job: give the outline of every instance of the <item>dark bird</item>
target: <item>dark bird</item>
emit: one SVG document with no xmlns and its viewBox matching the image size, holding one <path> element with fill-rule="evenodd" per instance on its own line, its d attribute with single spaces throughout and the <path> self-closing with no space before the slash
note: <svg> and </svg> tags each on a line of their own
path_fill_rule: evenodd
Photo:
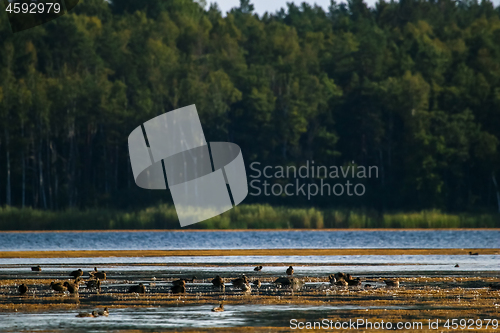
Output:
<svg viewBox="0 0 500 333">
<path fill-rule="evenodd" d="M 280 284 L 285 286 L 286 285 L 291 285 L 292 283 L 292 279 L 288 277 L 280 277 L 273 282 L 276 284 Z"/>
<path fill-rule="evenodd" d="M 27 293 L 28 289 L 28 288 L 25 284 L 21 284 L 18 288 L 20 295 L 23 295 Z"/>
<path fill-rule="evenodd" d="M 220 276 L 216 276 L 212 281 L 214 288 L 221 289 L 225 289 L 224 281 Z"/>
<path fill-rule="evenodd" d="M 260 280 L 255 280 L 253 283 L 253 285 L 257 287 L 258 288 L 262 287 L 261 286 L 261 284 Z"/>
<path fill-rule="evenodd" d="M 334 275 L 332 274 L 328 276 L 328 277 L 330 284 L 335 284 L 337 281 Z"/>
<path fill-rule="evenodd" d="M 292 266 L 288 266 L 290 267 L 286 270 L 286 274 L 289 275 L 293 275 L 294 271 L 294 270 Z"/>
<path fill-rule="evenodd" d="M 128 291 L 130 293 L 146 293 L 146 287 L 141 283 L 140 283 L 137 285 L 131 286 Z"/>
<path fill-rule="evenodd" d="M 186 282 L 185 280 L 182 279 L 178 280 L 172 281 L 173 286 L 185 286 Z"/>
<path fill-rule="evenodd" d="M 459 264 L 457 264 L 453 267 L 457 268 L 460 267 Z"/>
<path fill-rule="evenodd" d="M 237 288 L 241 288 L 243 285 L 248 283 L 249 282 L 247 277 L 244 275 L 241 276 L 243 277 L 231 280 L 232 285 Z"/>
<path fill-rule="evenodd" d="M 335 284 L 335 285 L 340 286 L 348 286 L 348 282 L 343 279 L 340 279 L 336 281 Z"/>
<path fill-rule="evenodd" d="M 479 253 L 475 252 L 477 253 L 473 253 L 469 251 L 469 255 L 479 255 Z"/>
<path fill-rule="evenodd" d="M 247 282 L 248 283 L 243 283 L 245 284 L 241 285 L 240 289 L 244 292 L 251 292 L 251 285 Z"/>
<path fill-rule="evenodd" d="M 83 275 L 83 271 L 80 269 L 73 271 L 68 275 L 74 277 L 75 279 Z"/>
<path fill-rule="evenodd" d="M 187 292 L 186 291 L 186 289 L 184 285 L 175 285 L 171 287 L 171 292 L 174 294 L 178 294 Z"/>
<path fill-rule="evenodd" d="M 98 271 L 96 266 L 95 268 L 94 266 L 94 271 L 88 273 L 91 278 L 97 278 L 101 280 L 106 280 L 106 272 L 104 271 Z"/>
<path fill-rule="evenodd" d="M 198 277 L 194 276 L 190 279 L 184 278 L 178 280 L 172 281 L 172 283 L 174 286 L 177 285 L 185 285 L 186 281 L 187 282 L 193 283 L 196 278 Z"/>
<path fill-rule="evenodd" d="M 39 272 L 43 270 L 42 269 L 40 265 L 32 267 L 31 266 L 31 271 L 35 271 Z"/>
<path fill-rule="evenodd" d="M 98 317 L 98 315 L 97 311 L 93 311 L 90 313 L 79 313 L 79 314 L 75 316 L 77 317 Z"/>
<path fill-rule="evenodd" d="M 61 292 L 65 292 L 66 290 L 66 288 L 62 282 L 56 282 L 58 283 L 52 282 L 51 282 L 50 286 L 54 291 Z"/>
<path fill-rule="evenodd" d="M 347 282 L 349 286 L 360 286 L 361 284 L 361 279 L 358 277 L 359 278 L 347 280 L 346 282 Z"/>
<path fill-rule="evenodd" d="M 254 271 L 261 271 L 263 267 L 264 266 L 258 266 L 254 268 Z"/>
<path fill-rule="evenodd" d="M 217 307 L 215 307 L 211 310 L 214 312 L 223 312 L 224 310 L 224 306 L 222 302 L 221 302 L 219 306 Z"/>
<path fill-rule="evenodd" d="M 63 286 L 72 294 L 78 293 L 79 287 L 79 285 L 67 281 L 65 282 L 64 282 Z"/>
<path fill-rule="evenodd" d="M 341 279 L 345 279 L 346 277 L 347 276 L 343 273 L 341 272 L 337 272 L 339 273 L 334 274 L 335 279 L 337 280 Z"/>
<path fill-rule="evenodd" d="M 399 286 L 399 280 L 397 279 L 393 279 L 395 280 L 384 280 L 384 281 L 386 285 L 386 286 L 390 287 L 394 287 L 398 288 Z"/>
<path fill-rule="evenodd" d="M 86 281 L 86 287 L 89 289 L 93 289 L 100 290 L 101 283 L 99 279 L 90 279 Z"/>
<path fill-rule="evenodd" d="M 103 311 L 99 311 L 98 314 L 100 316 L 108 316 L 109 314 L 108 308 L 106 306 Z"/>
</svg>

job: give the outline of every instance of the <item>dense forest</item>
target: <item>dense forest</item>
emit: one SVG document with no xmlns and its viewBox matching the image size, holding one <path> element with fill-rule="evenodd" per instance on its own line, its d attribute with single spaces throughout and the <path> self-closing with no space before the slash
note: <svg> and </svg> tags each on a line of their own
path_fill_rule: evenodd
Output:
<svg viewBox="0 0 500 333">
<path fill-rule="evenodd" d="M 304 4 L 261 16 L 254 13 L 252 3 L 246 0 L 226 15 L 215 6 L 189 0 L 112 0 L 82 0 L 72 11 L 46 24 L 13 34 L 3 4 L 0 20 L 0 205 L 49 209 L 112 207 L 120 209 L 171 201 L 165 191 L 146 191 L 135 186 L 128 156 L 127 137 L 135 127 L 157 115 L 187 105 L 196 104 L 208 141 L 231 141 L 241 146 L 247 168 L 254 160 L 266 165 L 299 165 L 312 160 L 318 165 L 377 165 L 380 177 L 367 180 L 367 194 L 359 198 L 288 198 L 248 197 L 246 201 L 285 205 L 346 206 L 380 211 L 438 209 L 447 211 L 492 212 L 500 210 L 500 9 L 488 1 L 404 0 L 397 2 L 380 1 L 371 9 L 361 0 L 337 4 L 333 0 L 328 10 Z"/>
</svg>

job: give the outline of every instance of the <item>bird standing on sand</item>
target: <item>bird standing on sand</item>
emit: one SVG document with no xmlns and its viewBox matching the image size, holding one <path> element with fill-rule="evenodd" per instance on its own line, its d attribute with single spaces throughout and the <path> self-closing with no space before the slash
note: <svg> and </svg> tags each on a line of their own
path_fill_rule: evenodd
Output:
<svg viewBox="0 0 500 333">
<path fill-rule="evenodd" d="M 93 289 L 100 290 L 101 283 L 99 279 L 90 279 L 86 281 L 86 287 L 89 289 Z"/>
<path fill-rule="evenodd" d="M 292 266 L 288 266 L 290 267 L 286 270 L 286 274 L 289 275 L 293 275 L 294 271 L 294 270 Z"/>
<path fill-rule="evenodd" d="M 214 307 L 212 310 L 212 312 L 223 312 L 224 310 L 224 306 L 222 302 L 221 302 L 219 306 L 218 307 Z"/>
<path fill-rule="evenodd" d="M 65 282 L 64 282 L 63 286 L 72 294 L 78 293 L 79 287 L 79 285 L 67 281 Z"/>
<path fill-rule="evenodd" d="M 225 288 L 224 282 L 222 278 L 220 276 L 216 276 L 212 281 L 213 287 L 220 290 L 224 290 Z"/>
<path fill-rule="evenodd" d="M 340 286 L 348 286 L 348 282 L 343 279 L 340 279 L 336 281 L 335 284 L 335 285 Z"/>
<path fill-rule="evenodd" d="M 291 285 L 292 281 L 291 278 L 285 277 L 280 277 L 274 281 L 275 284 L 279 284 L 284 286 L 289 285 Z"/>
<path fill-rule="evenodd" d="M 91 278 L 96 278 L 102 280 L 106 280 L 106 272 L 104 271 L 98 271 L 96 266 L 95 268 L 94 266 L 94 271 L 88 273 Z"/>
<path fill-rule="evenodd" d="M 254 271 L 261 271 L 263 267 L 264 266 L 258 266 L 254 268 Z"/>
<path fill-rule="evenodd" d="M 395 280 L 384 280 L 385 283 L 387 287 L 393 287 L 398 288 L 399 286 L 399 280 L 397 279 L 393 279 Z"/>
<path fill-rule="evenodd" d="M 83 271 L 80 269 L 73 271 L 68 275 L 74 277 L 75 279 L 83 275 Z"/>
<path fill-rule="evenodd" d="M 181 294 L 186 292 L 186 289 L 184 285 L 175 285 L 171 287 L 171 292 L 174 294 Z"/>
<path fill-rule="evenodd" d="M 130 293 L 146 293 L 146 287 L 141 283 L 140 283 L 137 285 L 131 286 L 128 291 Z"/>
<path fill-rule="evenodd" d="M 248 283 L 243 283 L 245 284 L 241 285 L 240 289 L 244 292 L 249 292 L 247 293 L 251 292 L 251 285 L 247 282 Z"/>
<path fill-rule="evenodd" d="M 248 283 L 249 282 L 247 277 L 244 275 L 243 274 L 241 278 L 233 279 L 231 282 L 234 287 L 238 288 L 242 288 L 243 285 Z"/>
<path fill-rule="evenodd" d="M 66 287 L 64 286 L 62 282 L 58 282 L 56 283 L 52 281 L 50 285 L 51 288 L 55 291 L 60 292 L 64 292 L 66 291 Z"/>
<path fill-rule="evenodd" d="M 43 270 L 42 269 L 40 265 L 32 267 L 31 266 L 31 271 L 35 271 L 39 272 Z"/>
<path fill-rule="evenodd" d="M 25 284 L 21 284 L 18 288 L 20 295 L 23 295 L 27 293 L 28 289 L 28 288 Z"/>
</svg>

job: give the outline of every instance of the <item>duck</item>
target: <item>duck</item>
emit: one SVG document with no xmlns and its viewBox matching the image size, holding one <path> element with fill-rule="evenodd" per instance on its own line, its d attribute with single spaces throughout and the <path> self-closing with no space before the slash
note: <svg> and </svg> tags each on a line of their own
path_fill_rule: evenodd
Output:
<svg viewBox="0 0 500 333">
<path fill-rule="evenodd" d="M 79 313 L 79 314 L 75 316 L 77 317 L 98 317 L 98 315 L 97 311 L 93 311 L 90 313 Z"/>
<path fill-rule="evenodd" d="M 245 284 L 249 282 L 247 277 L 244 275 L 243 274 L 241 278 L 233 279 L 231 282 L 233 286 L 237 288 L 241 288 L 243 284 Z"/>
<path fill-rule="evenodd" d="M 469 251 L 469 255 L 479 255 L 479 253 L 475 252 L 477 253 L 471 253 L 473 252 Z"/>
<path fill-rule="evenodd" d="M 246 283 L 245 283 L 240 287 L 241 291 L 246 292 L 251 292 L 251 286 L 248 282 Z"/>
<path fill-rule="evenodd" d="M 212 312 L 223 312 L 224 310 L 224 306 L 222 302 L 221 302 L 219 306 L 218 307 L 214 307 L 212 310 Z"/>
<path fill-rule="evenodd" d="M 387 287 L 394 287 L 398 288 L 399 286 L 399 281 L 398 279 L 394 279 L 392 280 L 384 280 L 385 283 Z"/>
<path fill-rule="evenodd" d="M 339 273 L 335 273 L 334 276 L 336 280 L 345 279 L 346 277 L 346 275 L 342 272 L 337 272 Z"/>
<path fill-rule="evenodd" d="M 172 281 L 173 286 L 185 286 L 186 282 L 185 280 L 181 279 L 182 280 L 178 280 Z"/>
<path fill-rule="evenodd" d="M 346 281 L 342 278 L 340 279 L 338 279 L 335 283 L 335 285 L 340 286 L 347 286 L 349 285 L 347 281 Z"/>
<path fill-rule="evenodd" d="M 65 282 L 64 282 L 63 286 L 72 294 L 78 293 L 79 289 L 79 285 L 67 281 Z"/>
<path fill-rule="evenodd" d="M 186 289 L 184 285 L 175 285 L 171 287 L 171 292 L 174 294 L 178 294 L 187 292 L 186 291 Z"/>
<path fill-rule="evenodd" d="M 332 274 L 328 276 L 328 277 L 330 284 L 335 284 L 337 281 L 334 275 Z"/>
<path fill-rule="evenodd" d="M 90 279 L 86 281 L 86 287 L 89 289 L 93 289 L 100 290 L 101 283 L 99 279 Z"/>
<path fill-rule="evenodd" d="M 457 268 L 460 267 L 459 264 L 457 264 L 453 267 Z"/>
<path fill-rule="evenodd" d="M 146 287 L 141 283 L 137 284 L 139 285 L 134 285 L 129 288 L 128 292 L 131 293 L 146 293 Z"/>
<path fill-rule="evenodd" d="M 61 292 L 65 292 L 66 290 L 66 288 L 62 282 L 58 282 L 56 283 L 52 281 L 50 285 L 50 286 L 54 291 Z"/>
<path fill-rule="evenodd" d="M 83 275 L 83 271 L 80 269 L 73 271 L 68 275 L 74 277 L 75 279 Z"/>
<path fill-rule="evenodd" d="M 264 266 L 258 266 L 254 268 L 254 271 L 261 271 L 263 267 Z"/>
<path fill-rule="evenodd" d="M 279 284 L 284 286 L 293 284 L 292 283 L 292 279 L 287 277 L 280 277 L 274 281 L 275 284 Z"/>
<path fill-rule="evenodd" d="M 107 307 L 106 307 L 102 310 L 104 311 L 99 311 L 98 314 L 100 316 L 109 316 L 109 312 Z"/>
<path fill-rule="evenodd" d="M 106 272 L 104 271 L 98 271 L 96 266 L 95 268 L 94 266 L 94 271 L 88 273 L 91 278 L 97 278 L 101 280 L 106 280 Z"/>
<path fill-rule="evenodd" d="M 292 266 L 288 266 L 290 267 L 286 270 L 286 274 L 289 275 L 293 275 L 294 271 L 294 270 Z"/>
<path fill-rule="evenodd" d="M 254 282 L 253 280 L 253 285 L 257 287 L 258 288 L 262 287 L 261 286 L 261 281 L 259 280 L 255 280 Z"/>
<path fill-rule="evenodd" d="M 31 271 L 35 271 L 39 272 L 43 270 L 42 269 L 40 265 L 32 267 L 31 266 Z"/>
<path fill-rule="evenodd" d="M 358 276 L 358 278 L 354 278 L 349 274 L 347 274 L 347 277 L 346 282 L 347 282 L 349 286 L 360 286 L 361 284 L 361 280 Z"/>
<path fill-rule="evenodd" d="M 29 288 L 25 285 L 27 284 L 21 284 L 18 288 L 20 295 L 23 295 L 27 293 L 28 289 Z"/>
<path fill-rule="evenodd" d="M 216 276 L 212 281 L 213 287 L 220 290 L 224 290 L 225 288 L 224 281 L 220 276 Z"/>
</svg>

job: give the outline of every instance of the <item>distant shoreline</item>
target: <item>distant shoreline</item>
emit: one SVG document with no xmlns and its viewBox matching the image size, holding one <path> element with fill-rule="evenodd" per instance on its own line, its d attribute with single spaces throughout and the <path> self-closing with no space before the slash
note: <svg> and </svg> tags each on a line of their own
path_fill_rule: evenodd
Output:
<svg viewBox="0 0 500 333">
<path fill-rule="evenodd" d="M 366 232 L 381 231 L 390 232 L 413 231 L 456 231 L 460 230 L 469 231 L 500 231 L 500 228 L 341 228 L 337 229 L 333 228 L 317 229 L 312 228 L 306 229 L 297 228 L 291 229 L 272 229 L 267 229 L 184 229 L 186 230 L 178 229 L 121 229 L 101 230 L 97 229 L 89 230 L 67 230 L 63 229 L 59 230 L 0 230 L 0 233 L 64 233 L 68 232 L 75 233 L 94 233 L 98 232 L 102 233 L 121 232 L 125 233 L 132 232 L 177 232 L 181 233 L 196 232 L 276 232 L 274 231 L 285 232 L 314 231 L 321 232 L 327 231 L 328 232 L 346 232 L 350 231 L 361 232 Z"/>
<path fill-rule="evenodd" d="M 489 248 L 489 249 L 480 248 L 454 249 L 395 249 L 390 249 L 235 249 L 213 250 L 104 250 L 101 251 L 95 250 L 59 251 L 0 251 L 0 258 L 85 258 L 108 257 L 165 257 L 188 256 L 338 256 L 361 255 L 468 255 L 469 251 L 477 252 L 481 255 L 500 255 L 500 249 Z"/>
</svg>

